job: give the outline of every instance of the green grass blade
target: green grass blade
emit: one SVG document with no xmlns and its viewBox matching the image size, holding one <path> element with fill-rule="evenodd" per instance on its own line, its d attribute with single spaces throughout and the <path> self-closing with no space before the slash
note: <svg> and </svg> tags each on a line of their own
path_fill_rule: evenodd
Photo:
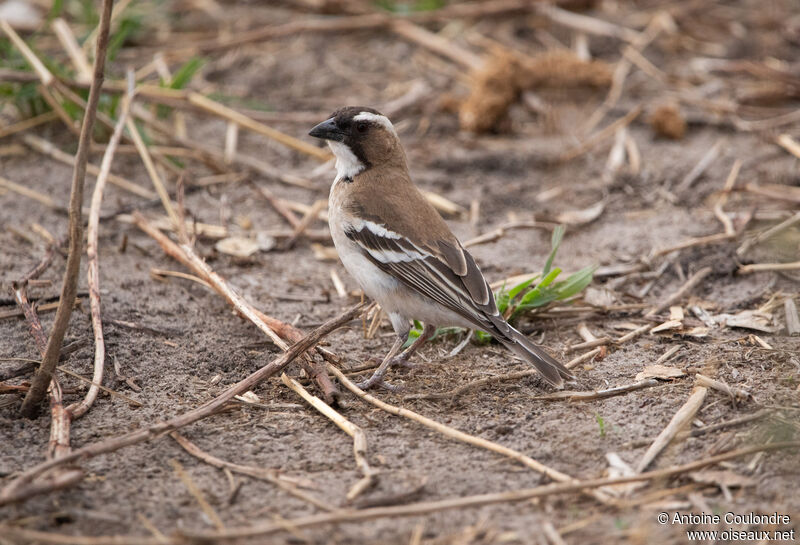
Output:
<svg viewBox="0 0 800 545">
<path fill-rule="evenodd" d="M 562 225 L 558 225 L 554 230 L 552 235 L 551 242 L 552 249 L 543 269 L 542 275 L 546 276 L 551 270 L 554 258 L 561 243 L 565 232 L 565 227 Z"/>
</svg>

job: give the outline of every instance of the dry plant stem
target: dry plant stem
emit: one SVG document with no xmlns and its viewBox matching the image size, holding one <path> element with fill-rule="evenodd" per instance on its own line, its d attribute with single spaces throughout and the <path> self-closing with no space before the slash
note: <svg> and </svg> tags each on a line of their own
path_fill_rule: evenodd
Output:
<svg viewBox="0 0 800 545">
<path fill-rule="evenodd" d="M 677 185 L 676 191 L 683 192 L 689 189 L 694 183 L 708 168 L 719 156 L 723 146 L 726 143 L 724 138 L 716 141 L 714 145 L 706 152 L 700 160 L 684 178 L 678 186 Z"/>
<path fill-rule="evenodd" d="M 289 520 L 293 527 L 298 528 L 317 526 L 324 524 L 361 521 L 387 517 L 418 516 L 446 510 L 467 508 L 499 503 L 515 502 L 568 493 L 581 492 L 600 487 L 659 479 L 664 479 L 694 471 L 711 465 L 761 452 L 800 448 L 800 441 L 789 441 L 748 447 L 689 463 L 625 477 L 592 479 L 582 481 L 550 484 L 533 488 L 461 497 L 435 501 L 415 503 L 397 506 L 371 508 L 308 516 Z M 212 542 L 273 534 L 284 529 L 284 525 L 273 523 L 264 523 L 245 528 L 232 529 L 224 533 L 186 533 L 186 537 Z M 48 533 L 27 531 L 31 537 L 39 540 Z M 5 536 L 11 533 L 13 527 L 4 528 Z M 66 541 L 51 541 L 48 543 L 69 543 Z M 76 545 L 83 545 L 77 541 Z"/>
<path fill-rule="evenodd" d="M 75 157 L 65 152 L 58 148 L 50 142 L 32 134 L 26 134 L 21 137 L 26 145 L 58 161 L 71 166 L 75 166 Z M 126 191 L 147 199 L 153 199 L 159 197 L 156 193 L 140 186 L 122 177 L 109 173 L 107 176 L 109 182 Z M 100 167 L 88 162 L 86 168 L 88 173 L 94 176 L 100 175 Z"/>
<path fill-rule="evenodd" d="M 534 369 L 527 369 L 527 370 L 479 379 L 445 392 L 430 393 L 422 394 L 412 394 L 404 397 L 405 400 L 426 399 L 430 400 L 447 399 L 454 399 L 468 392 L 479 388 L 486 385 L 524 378 L 537 375 L 539 373 Z"/>
<path fill-rule="evenodd" d="M 717 390 L 729 396 L 734 403 L 741 400 L 745 400 L 751 397 L 750 393 L 743 389 L 733 388 L 726 383 L 698 373 L 695 377 L 696 383 L 700 386 Z"/>
<path fill-rule="evenodd" d="M 642 105 L 638 105 L 625 115 L 587 138 L 584 142 L 560 155 L 557 159 L 561 162 L 566 162 L 574 159 L 584 154 L 598 144 L 612 136 L 619 130 L 626 127 L 636 119 L 643 110 Z"/>
<path fill-rule="evenodd" d="M 93 443 L 76 450 L 65 456 L 38 464 L 27 470 L 0 490 L 0 506 L 13 502 L 23 501 L 35 494 L 45 493 L 51 490 L 46 487 L 38 486 L 34 479 L 50 469 L 81 460 L 85 460 L 132 445 L 151 440 L 207 417 L 217 412 L 236 396 L 248 391 L 264 380 L 280 372 L 302 353 L 316 345 L 323 337 L 354 319 L 363 311 L 365 304 L 359 304 L 340 315 L 326 322 L 291 346 L 288 351 L 242 380 L 226 389 L 223 393 L 199 407 L 164 422 L 160 422 L 141 429 Z"/>
<path fill-rule="evenodd" d="M 586 33 L 617 38 L 629 42 L 635 42 L 641 38 L 641 34 L 633 30 L 599 19 L 565 10 L 554 5 L 541 3 L 536 5 L 538 13 L 548 18 L 555 23 Z"/>
<path fill-rule="evenodd" d="M 62 207 L 51 198 L 25 186 L 16 183 L 0 176 L 0 188 L 6 189 L 28 198 L 36 201 L 45 206 L 54 210 L 63 210 Z"/>
<path fill-rule="evenodd" d="M 92 75 L 91 67 L 77 41 L 69 26 L 63 18 L 57 18 L 52 21 L 51 26 L 57 37 L 70 58 L 73 65 L 77 70 L 78 74 L 76 78 L 79 82 L 87 83 L 91 81 Z"/>
<path fill-rule="evenodd" d="M 680 288 L 664 301 L 660 303 L 648 311 L 644 316 L 652 316 L 665 309 L 677 302 L 695 287 L 707 276 L 713 271 L 712 267 L 704 267 L 691 276 Z"/>
<path fill-rule="evenodd" d="M 92 383 L 84 399 L 77 403 L 67 408 L 73 419 L 79 418 L 91 408 L 99 393 L 104 374 L 105 346 L 101 317 L 101 302 L 99 276 L 98 251 L 98 240 L 99 218 L 104 188 L 109 175 L 115 152 L 120 140 L 133 96 L 133 84 L 132 73 L 129 72 L 129 82 L 131 86 L 123 99 L 118 122 L 108 144 L 102 160 L 92 196 L 87 231 L 87 252 L 88 262 L 87 277 L 89 292 L 92 325 L 95 343 L 94 366 Z"/>
<path fill-rule="evenodd" d="M 698 470 L 712 465 L 757 453 L 800 448 L 800 440 L 751 446 L 688 463 L 626 477 L 591 479 L 577 482 L 557 483 L 526 489 L 513 490 L 395 506 L 340 511 L 292 519 L 279 523 L 258 524 L 247 528 L 235 528 L 222 533 L 186 533 L 175 538 L 169 538 L 167 543 L 175 545 L 185 544 L 187 539 L 202 542 L 218 542 L 271 534 L 286 530 L 287 522 L 294 528 L 302 528 L 347 522 L 354 522 L 388 517 L 423 516 L 436 512 L 502 503 L 516 502 L 555 495 L 585 491 L 589 489 L 650 480 L 661 480 Z M 161 537 L 147 538 L 136 536 L 110 536 L 88 537 L 37 531 L 0 523 L 3 535 L 13 539 L 59 545 L 158 545 L 165 542 Z M 62 484 L 62 488 L 70 484 Z"/>
<path fill-rule="evenodd" d="M 235 309 L 252 322 L 280 348 L 286 350 L 289 345 L 268 325 L 263 321 L 254 308 L 237 293 L 201 259 L 195 254 L 193 249 L 186 245 L 178 245 L 172 241 L 165 235 L 150 225 L 137 211 L 133 216 L 135 224 L 143 231 L 156 240 L 165 252 L 191 269 L 202 279 L 212 286 L 214 290 L 225 298 Z"/>
<path fill-rule="evenodd" d="M 58 360 L 63 340 L 72 312 L 72 302 L 76 296 L 83 235 L 81 208 L 83 200 L 83 189 L 89 150 L 104 73 L 105 59 L 108 42 L 109 22 L 113 0 L 103 0 L 93 77 L 89 95 L 89 99 L 82 126 L 71 189 L 69 209 L 70 238 L 69 251 L 60 298 L 62 303 L 58 308 L 46 351 L 42 363 L 32 381 L 31 386 L 22 404 L 21 414 L 29 418 L 35 415 L 43 398 Z"/>
<path fill-rule="evenodd" d="M 318 217 L 321 211 L 327 207 L 327 200 L 316 200 L 298 224 L 294 227 L 294 231 L 290 237 L 285 243 L 285 248 L 290 250 L 302 235 Z"/>
<path fill-rule="evenodd" d="M 479 56 L 444 38 L 406 20 L 396 20 L 391 26 L 393 32 L 404 38 L 420 45 L 469 69 L 474 70 L 479 69 L 483 64 L 483 59 Z"/>
<path fill-rule="evenodd" d="M 736 426 L 762 419 L 767 416 L 772 412 L 770 409 L 764 409 L 753 414 L 706 426 L 705 427 L 692 429 L 688 436 L 697 437 L 718 430 Z M 623 448 L 637 448 L 649 445 L 655 440 L 655 437 L 633 441 L 623 444 Z"/>
<path fill-rule="evenodd" d="M 252 184 L 261 195 L 273 208 L 273 209 L 285 219 L 294 230 L 300 225 L 300 219 L 297 218 L 294 213 L 285 206 L 282 200 L 277 197 L 268 189 L 260 185 Z"/>
<path fill-rule="evenodd" d="M 311 394 L 299 383 L 284 373 L 281 377 L 282 382 L 318 411 L 337 425 L 343 431 L 353 439 L 353 448 L 356 464 L 362 474 L 362 478 L 351 487 L 346 496 L 347 501 L 352 501 L 364 491 L 374 485 L 377 477 L 377 472 L 371 468 L 367 460 L 367 442 L 366 435 L 361 428 L 348 420 L 321 400 Z"/>
<path fill-rule="evenodd" d="M 171 458 L 170 463 L 180 479 L 189 492 L 195 499 L 200 507 L 207 517 L 211 520 L 218 530 L 224 530 L 225 526 L 222 520 L 205 498 L 197 485 L 179 461 Z"/>
<path fill-rule="evenodd" d="M 60 118 L 55 111 L 49 111 L 37 116 L 29 118 L 7 126 L 0 128 L 0 138 L 28 130 L 37 126 L 38 126 Z"/>
<path fill-rule="evenodd" d="M 53 377 L 47 389 L 50 399 L 51 424 L 50 431 L 50 438 L 48 444 L 48 458 L 68 454 L 70 450 L 69 440 L 71 417 L 68 411 L 64 409 L 62 392 L 58 381 Z M 14 295 L 18 304 L 22 309 L 28 322 L 38 350 L 44 356 L 47 346 L 47 339 L 36 311 L 27 299 L 27 282 L 39 276 L 46 269 L 41 265 L 49 263 L 52 259 L 49 250 L 43 261 L 23 277 L 22 282 L 14 286 Z M 54 251 L 55 245 L 51 245 L 51 251 Z"/>
<path fill-rule="evenodd" d="M 338 509 L 297 488 L 294 484 L 281 477 L 274 471 L 259 467 L 247 466 L 231 463 L 204 452 L 196 445 L 177 432 L 173 432 L 169 435 L 191 455 L 210 465 L 222 469 L 228 469 L 234 472 L 272 483 L 292 495 L 324 511 L 332 512 Z"/>
<path fill-rule="evenodd" d="M 327 369 L 335 375 L 346 388 L 363 400 L 391 414 L 409 419 L 438 432 L 450 438 L 497 453 L 517 461 L 552 480 L 562 482 L 575 480 L 568 475 L 545 465 L 517 451 L 490 441 L 470 435 L 440 423 L 407 409 L 388 404 L 365 392 L 343 374 L 338 368 L 329 364 Z M 604 494 L 595 491 L 592 495 L 601 502 L 606 503 L 610 499 Z"/>
<path fill-rule="evenodd" d="M 190 92 L 188 96 L 189 103 L 205 111 L 227 120 L 247 129 L 272 139 L 286 146 L 311 156 L 322 161 L 330 160 L 330 153 L 324 149 L 312 145 L 285 134 L 259 122 L 239 112 L 212 100 L 198 93 Z"/>
<path fill-rule="evenodd" d="M 44 65 L 5 19 L 0 19 L 0 28 L 8 37 L 11 41 L 13 45 L 17 48 L 28 63 L 36 73 L 38 77 L 45 86 L 49 86 L 53 82 L 54 78 L 52 74 Z"/>
<path fill-rule="evenodd" d="M 715 204 L 713 210 L 716 217 L 722 223 L 725 234 L 731 237 L 735 236 L 736 232 L 731 219 L 723 210 L 723 206 L 727 203 L 728 195 L 733 188 L 738 177 L 742 164 L 741 159 L 736 159 L 726 180 L 722 193 Z"/>
<path fill-rule="evenodd" d="M 785 263 L 764 263 L 747 265 L 741 266 L 738 270 L 738 274 L 748 274 L 756 272 L 775 271 L 781 271 L 800 270 L 800 261 Z"/>
<path fill-rule="evenodd" d="M 612 84 L 604 101 L 598 109 L 592 114 L 587 122 L 581 129 L 584 134 L 589 132 L 595 128 L 603 119 L 610 110 L 614 107 L 621 97 L 626 79 L 632 67 L 632 63 L 624 56 L 617 63 L 612 78 Z M 665 26 L 662 14 L 656 14 L 645 29 L 636 40 L 630 46 L 640 53 L 664 30 Z"/>
<path fill-rule="evenodd" d="M 703 387 L 695 387 L 693 392 L 683 406 L 678 410 L 669 423 L 657 437 L 645 453 L 636 468 L 637 473 L 643 472 L 658 455 L 673 439 L 680 429 L 691 422 L 704 400 L 707 393 L 707 388 Z"/>
<path fill-rule="evenodd" d="M 201 259 L 196 255 L 191 247 L 177 244 L 151 225 L 138 212 L 133 215 L 134 223 L 142 230 L 157 241 L 166 253 L 189 268 L 209 285 L 243 316 L 249 320 L 264 333 L 280 348 L 285 351 L 289 345 L 283 339 L 295 341 L 302 337 L 302 332 L 281 321 L 263 314 L 240 296 L 218 275 Z M 326 373 L 323 365 L 319 362 L 314 361 L 309 355 L 303 355 L 302 366 L 315 381 L 322 391 L 327 402 L 332 403 L 338 392 Z"/>
<path fill-rule="evenodd" d="M 650 255 L 652 257 L 658 257 L 669 254 L 675 251 L 682 250 L 694 247 L 706 245 L 730 240 L 736 237 L 736 232 L 730 233 L 725 232 L 696 238 L 691 238 L 672 246 L 658 249 L 653 251 Z"/>
<path fill-rule="evenodd" d="M 169 195 L 156 169 L 149 152 L 132 118 L 129 118 L 125 123 L 143 162 L 149 176 L 167 214 L 176 228 L 180 225 L 180 220 L 172 205 Z"/>
<path fill-rule="evenodd" d="M 800 223 L 800 212 L 798 212 L 785 220 L 761 233 L 751 240 L 744 242 L 736 251 L 737 255 L 742 256 L 753 246 L 758 244 L 795 225 L 796 224 Z"/>
<path fill-rule="evenodd" d="M 571 391 L 556 392 L 556 393 L 544 396 L 539 396 L 531 398 L 535 400 L 554 401 L 559 401 L 563 400 L 570 401 L 589 401 L 603 399 L 662 384 L 662 382 L 656 379 L 647 379 L 634 383 L 601 390 L 581 392 Z"/>
</svg>

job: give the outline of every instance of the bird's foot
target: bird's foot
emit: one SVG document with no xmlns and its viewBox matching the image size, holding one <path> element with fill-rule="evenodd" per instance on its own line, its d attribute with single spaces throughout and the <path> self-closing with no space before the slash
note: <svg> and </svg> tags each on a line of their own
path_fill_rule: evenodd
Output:
<svg viewBox="0 0 800 545">
<path fill-rule="evenodd" d="M 399 391 L 403 388 L 397 385 L 393 385 L 385 381 L 384 378 L 385 373 L 381 373 L 377 370 L 371 377 L 356 384 L 361 390 L 368 390 L 377 387 L 383 388 L 394 393 Z"/>
<path fill-rule="evenodd" d="M 391 359 L 390 367 L 401 367 L 407 369 L 414 369 L 420 366 L 420 364 L 410 362 L 409 357 L 403 354 L 400 354 Z"/>
</svg>

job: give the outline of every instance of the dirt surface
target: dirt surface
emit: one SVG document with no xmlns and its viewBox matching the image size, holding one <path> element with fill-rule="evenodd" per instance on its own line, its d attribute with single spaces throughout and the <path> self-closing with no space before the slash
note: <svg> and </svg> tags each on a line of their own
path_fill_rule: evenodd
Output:
<svg viewBox="0 0 800 545">
<path fill-rule="evenodd" d="M 725 117 L 684 100 L 681 110 L 690 123 L 682 140 L 658 138 L 647 121 L 650 111 L 669 96 L 663 82 L 634 66 L 621 99 L 599 125 L 600 129 L 642 103 L 645 111 L 627 128 L 641 155 L 641 171 L 604 174 L 613 135 L 590 152 L 562 164 L 542 160 L 585 140 L 579 129 L 603 101 L 607 89 L 537 90 L 548 112 L 540 115 L 516 102 L 503 133 L 477 136 L 459 132 L 457 115 L 442 107 L 441 96 L 464 97 L 469 91 L 462 67 L 387 32 L 364 31 L 345 33 L 305 33 L 212 54 L 191 88 L 245 98 L 280 112 L 326 113 L 353 102 L 382 109 L 422 80 L 429 88 L 426 97 L 393 116 L 417 184 L 468 209 L 473 201 L 481 203 L 476 223 L 461 215 L 446 218 L 462 242 L 515 220 L 555 221 L 559 213 L 605 202 L 603 212 L 591 223 L 569 227 L 555 263 L 566 271 L 636 262 L 655 250 L 723 231 L 712 210 L 735 159 L 743 160 L 737 188 L 749 183 L 799 186 L 797 160 L 760 133 L 734 130 Z M 799 342 L 785 332 L 783 304 L 774 309 L 774 333 L 716 326 L 704 337 L 647 333 L 577 367 L 578 391 L 632 384 L 637 373 L 676 345 L 681 350 L 664 364 L 690 372 L 687 377 L 607 399 L 584 402 L 540 400 L 552 390 L 538 377 L 490 384 L 456 398 L 435 401 L 404 399 L 406 395 L 443 392 L 480 378 L 527 369 L 500 346 L 470 344 L 456 357 L 447 357 L 461 338 L 445 337 L 422 349 L 417 369 L 392 371 L 389 380 L 404 387 L 400 393 L 378 391 L 376 396 L 461 430 L 515 449 L 578 479 L 605 476 L 609 452 L 635 467 L 649 445 L 691 394 L 697 370 L 754 395 L 738 403 L 711 389 L 691 426 L 710 426 L 772 407 L 772 417 L 675 441 L 651 464 L 654 469 L 689 462 L 740 446 L 797 438 Z M 184 270 L 138 229 L 111 216 L 137 207 L 154 219 L 161 208 L 109 185 L 100 230 L 100 266 L 107 367 L 105 386 L 142 402 L 139 408 L 103 393 L 88 414 L 72 424 L 73 449 L 193 409 L 274 358 L 280 351 L 209 289 L 189 280 L 155 278 L 150 269 Z M 654 492 L 694 484 L 688 476 L 650 483 L 614 508 L 575 494 L 414 516 L 296 529 L 251 541 L 275 543 L 547 543 L 541 525 L 551 523 L 568 543 L 686 543 L 687 526 L 657 523 L 658 512 L 783 513 L 800 522 L 797 451 L 748 456 L 713 468 L 751 478 L 745 487 L 696 484 L 662 497 Z M 0 518 L 29 528 L 68 534 L 150 536 L 148 524 L 167 534 L 215 529 L 176 473 L 170 461 L 179 460 L 228 529 L 308 515 L 321 511 L 265 481 L 235 474 L 233 486 L 225 473 L 192 457 L 168 436 L 80 463 L 89 475 L 78 486 L 0 509 Z M 798 295 L 797 273 L 736 274 L 739 262 L 797 261 L 800 232 L 796 227 L 739 258 L 735 252 L 742 239 L 695 247 L 647 260 L 649 271 L 669 262 L 645 296 L 637 295 L 650 279 L 599 274 L 591 287 L 610 291 L 612 310 L 577 311 L 547 310 L 545 317 L 525 317 L 519 325 L 565 362 L 580 354 L 566 348 L 582 341 L 576 327 L 584 321 L 596 336 L 616 338 L 646 322 L 636 304 L 655 305 L 665 300 L 699 269 L 710 265 L 714 271 L 679 304 L 686 311 L 685 329 L 703 325 L 688 308 L 697 304 L 713 315 L 758 309 L 775 294 Z M 236 405 L 181 432 L 206 452 L 230 462 L 272 469 L 308 484 L 308 492 L 335 507 L 346 507 L 345 494 L 359 478 L 350 438 L 274 378 L 256 387 L 260 406 Z M 423 501 L 537 486 L 549 480 L 508 458 L 457 442 L 403 418 L 389 415 L 345 392 L 339 411 L 367 433 L 370 462 L 380 473 L 378 485 L 359 497 L 356 506 Z M 645 54 L 658 70 L 697 88 L 721 80 L 722 89 L 706 91 L 712 101 L 734 100 L 744 75 L 698 73 L 689 63 L 718 46 L 718 56 L 762 63 L 766 57 L 792 62 L 798 49 L 788 19 L 800 16 L 792 1 L 766 3 L 742 0 L 703 10 L 704 20 L 676 13 L 679 33 L 658 38 Z M 267 314 L 309 330 L 359 300 L 338 297 L 330 280 L 333 268 L 351 291 L 358 288 L 338 261 L 319 261 L 305 238 L 291 251 L 274 250 L 239 259 L 215 251 L 214 240 L 200 237 L 196 250 L 251 303 Z M 239 150 L 313 181 L 313 189 L 294 187 L 251 173 L 241 182 L 192 189 L 194 178 L 209 174 L 199 162 L 188 162 L 186 208 L 198 221 L 224 225 L 244 236 L 290 228 L 252 187 L 261 184 L 283 198 L 310 204 L 325 197 L 334 170 L 252 133 L 240 131 Z M 0 194 L 2 312 L 15 309 L 7 288 L 40 260 L 46 246 L 30 227 L 36 222 L 57 237 L 66 233 L 67 217 L 7 190 Z M 544 50 L 540 36 L 570 45 L 574 32 L 532 15 L 491 18 L 449 29 L 457 44 L 481 53 L 479 34 L 531 55 Z M 0 485 L 46 456 L 50 418 L 18 419 L 21 398 L 0 395 Z M 470 249 L 490 282 L 541 269 L 550 248 L 548 229 L 521 229 Z M 66 203 L 71 168 L 28 151 L 2 158 L 2 175 Z M 252 28 L 302 17 L 293 8 L 224 3 L 220 22 L 198 13 L 180 23 L 183 28 Z M 327 337 L 328 346 L 351 368 L 387 351 L 393 339 L 388 322 L 369 340 L 359 320 Z M 760 216 L 789 217 L 792 202 L 735 191 L 724 206 L 739 227 L 755 211 L 746 234 L 773 224 Z M 79 288 L 83 296 L 64 343 L 86 342 L 61 363 L 75 373 L 91 377 L 93 350 L 84 260 Z M 20 362 L 4 359 L 38 357 L 23 318 L 0 319 L 0 364 L 4 370 Z M 225 123 L 191 111 L 186 117 L 191 137 L 223 147 Z M 588 13 L 641 30 L 660 4 L 646 1 L 638 10 L 594 11 Z M 57 297 L 65 260 L 59 256 L 42 278 L 52 283 L 31 287 L 31 298 L 44 302 Z M 147 187 L 150 183 L 137 155 L 120 153 L 112 171 Z M 678 190 L 685 176 L 720 138 L 721 154 L 688 190 Z M 607 37 L 589 36 L 591 54 L 612 63 L 620 59 L 620 41 Z M 34 132 L 73 153 L 74 139 L 56 122 Z M 304 140 L 314 121 L 285 122 L 278 115 L 268 124 Z M 67 403 L 80 399 L 86 384 L 61 374 Z M 796 100 L 763 106 L 753 120 L 794 110 Z M 115 75 L 136 56 L 132 47 L 111 67 Z M 655 326 L 669 319 L 666 309 L 649 321 Z M 736 38 L 732 25 L 743 26 L 748 39 Z M 41 314 L 47 331 L 54 313 Z M 144 39 L 139 46 L 167 49 Z"/>
</svg>

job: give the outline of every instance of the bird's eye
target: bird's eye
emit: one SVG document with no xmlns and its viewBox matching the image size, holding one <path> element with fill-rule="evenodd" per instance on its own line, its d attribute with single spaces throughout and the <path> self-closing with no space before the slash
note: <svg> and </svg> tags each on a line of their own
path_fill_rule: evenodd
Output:
<svg viewBox="0 0 800 545">
<path fill-rule="evenodd" d="M 364 122 L 360 122 L 356 124 L 356 130 L 360 133 L 364 133 L 366 132 L 368 128 L 368 124 Z"/>
</svg>

